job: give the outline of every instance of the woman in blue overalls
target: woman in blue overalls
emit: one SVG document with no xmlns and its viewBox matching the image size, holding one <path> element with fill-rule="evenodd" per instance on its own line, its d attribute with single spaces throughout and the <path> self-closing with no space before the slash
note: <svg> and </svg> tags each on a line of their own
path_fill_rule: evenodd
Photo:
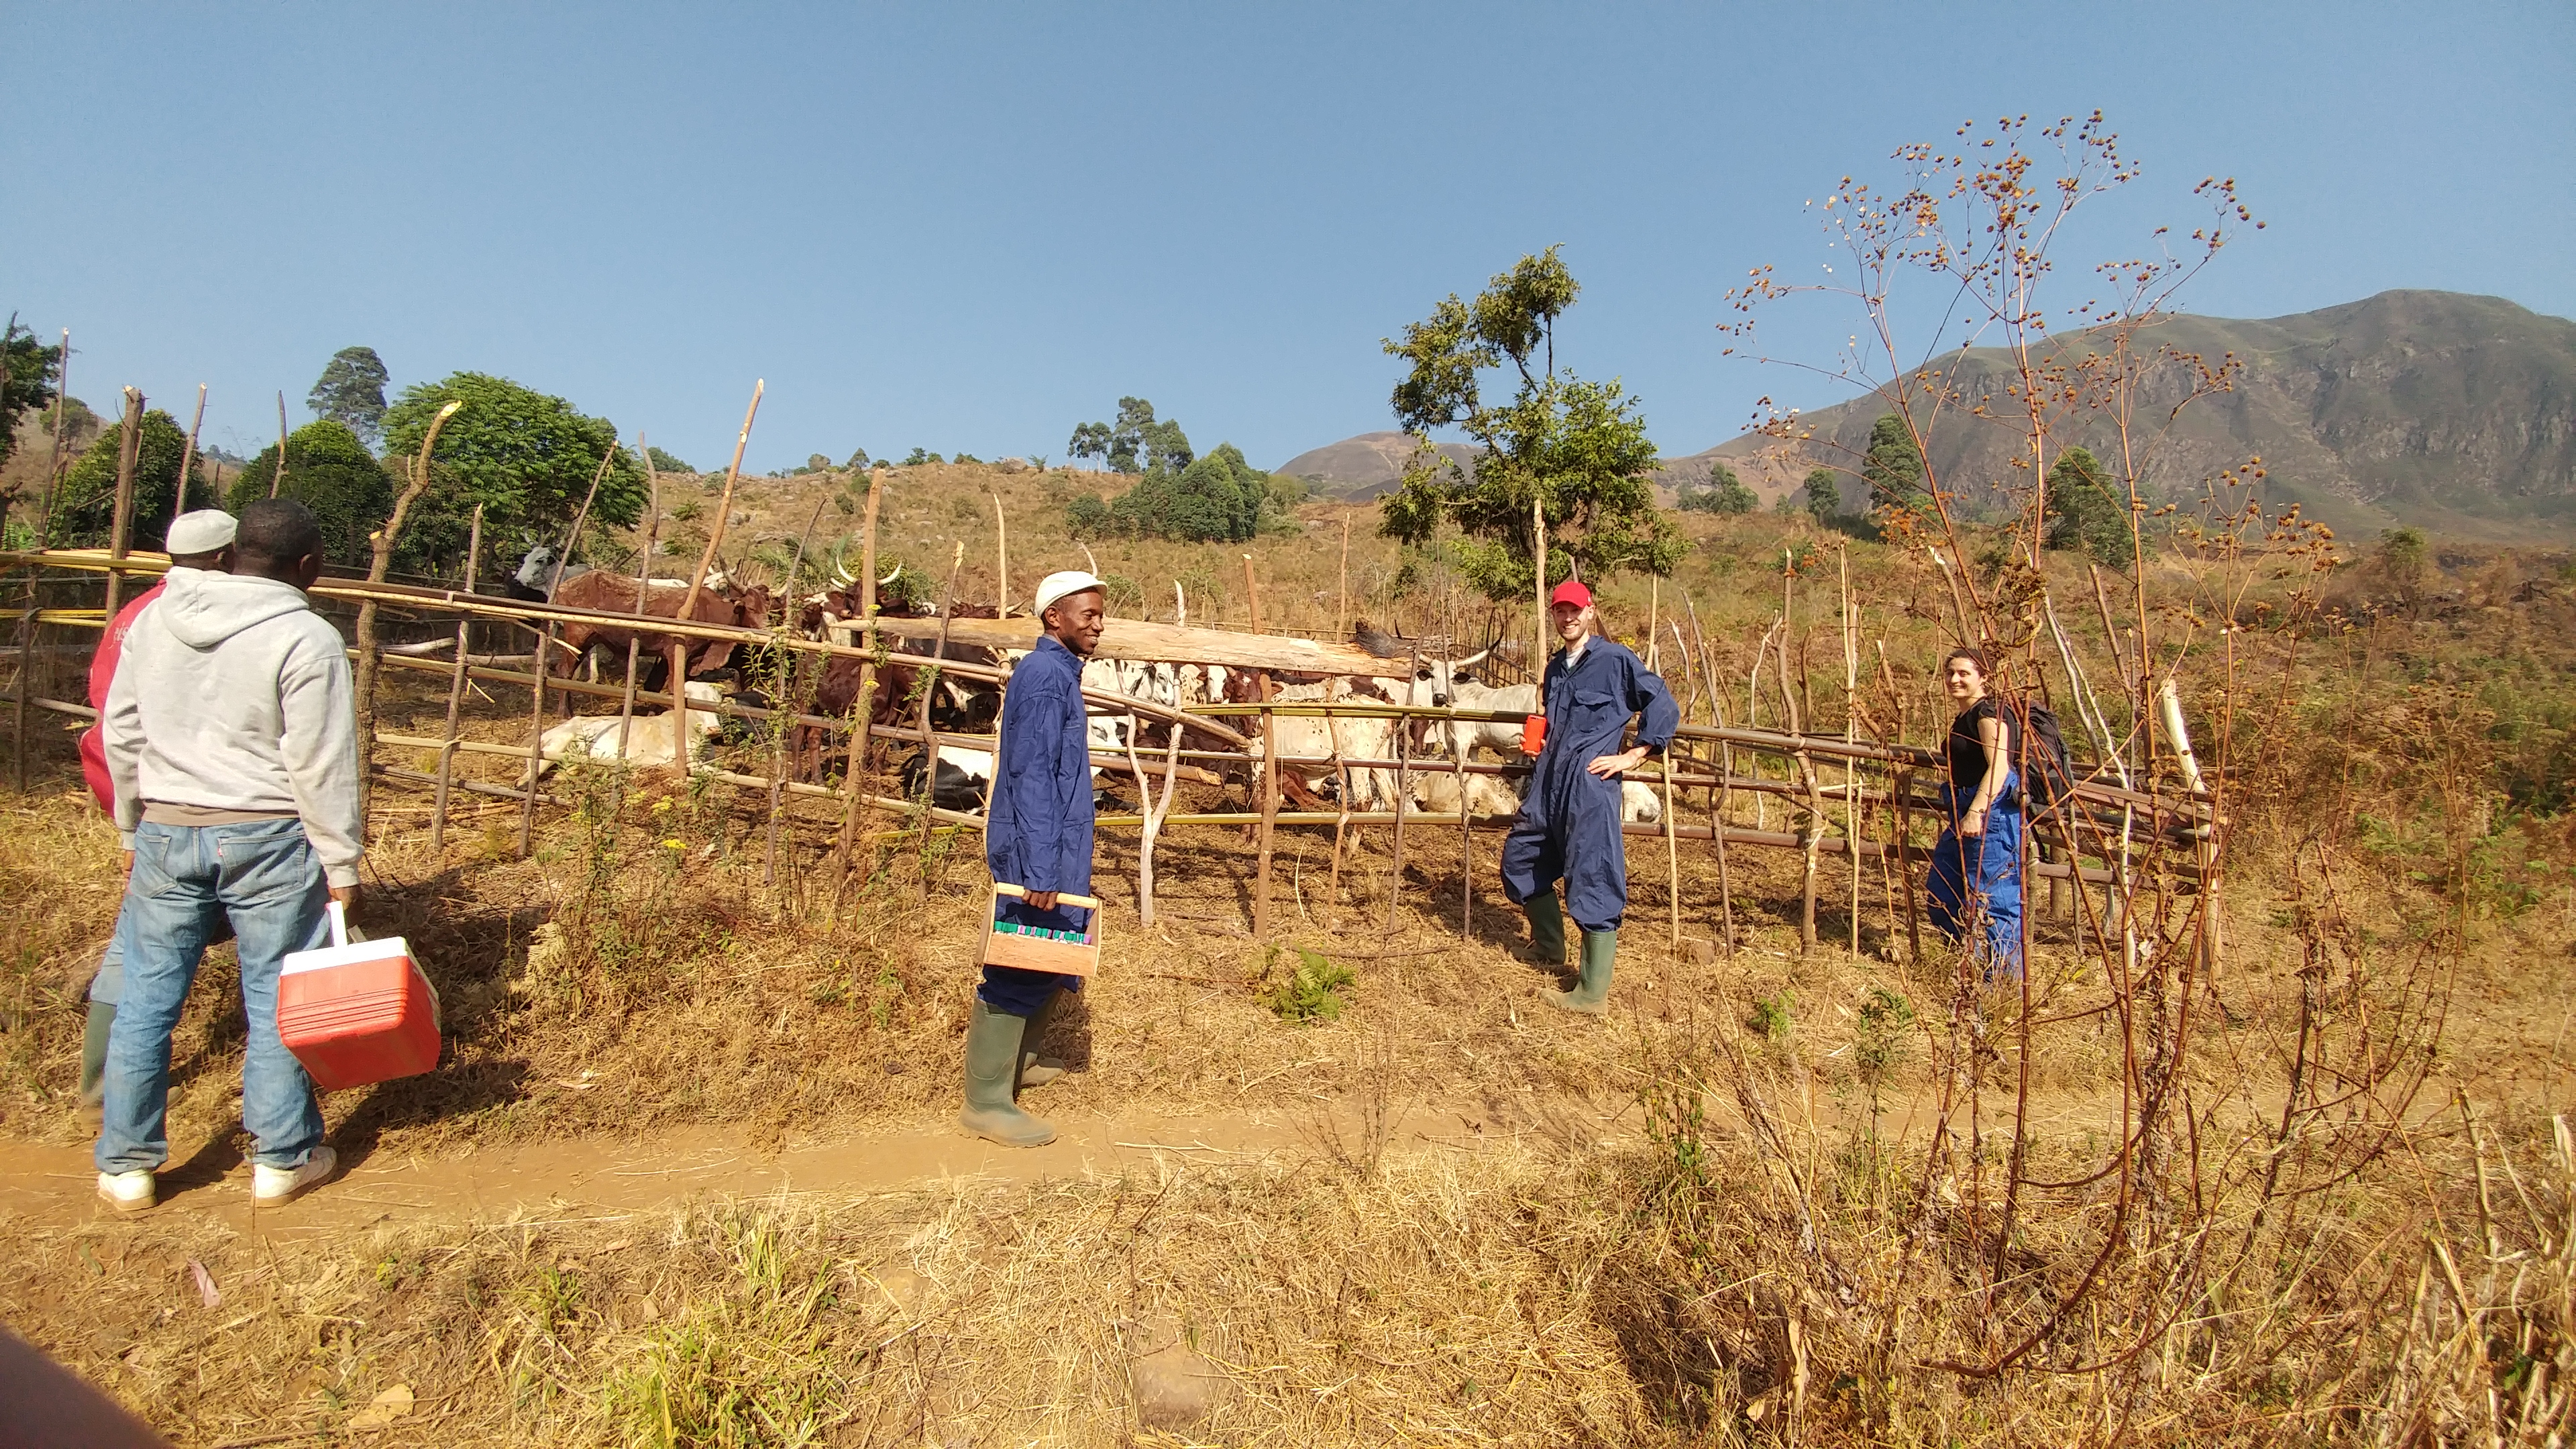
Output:
<svg viewBox="0 0 2576 1449">
<path fill-rule="evenodd" d="M 1567 581 L 1551 594 L 1550 621 L 1565 645 L 1547 664 L 1541 689 L 1547 731 L 1524 802 L 1502 849 L 1501 870 L 1506 898 L 1522 906 L 1530 921 L 1532 963 L 1562 967 L 1566 962 L 1565 932 L 1555 886 L 1565 881 L 1565 907 L 1583 931 L 1578 984 L 1572 991 L 1545 993 L 1541 999 L 1566 1010 L 1596 1014 L 1604 1009 L 1627 892 L 1621 821 L 1622 774 L 1667 747 L 1679 725 L 1679 707 L 1662 681 L 1622 644 L 1594 634 L 1597 619 L 1589 589 L 1579 581 Z M 1642 715 L 1635 748 L 1620 745 L 1630 720 Z"/>
<path fill-rule="evenodd" d="M 1948 824 L 1935 844 L 1927 887 L 1933 924 L 1954 943 L 1969 944 L 1987 979 L 2021 977 L 2023 807 L 2019 779 L 2011 766 L 2012 722 L 1987 690 L 1988 664 L 1981 650 L 1961 646 L 1944 657 L 1944 691 L 1960 708 L 1946 741 L 1949 778 L 1942 791 Z"/>
</svg>

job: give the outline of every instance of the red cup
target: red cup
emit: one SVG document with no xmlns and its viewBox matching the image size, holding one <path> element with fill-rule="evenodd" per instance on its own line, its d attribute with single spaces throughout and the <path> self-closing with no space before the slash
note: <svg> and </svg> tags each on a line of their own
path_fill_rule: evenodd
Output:
<svg viewBox="0 0 2576 1449">
<path fill-rule="evenodd" d="M 1525 755 L 1534 757 L 1542 751 L 1546 733 L 1546 717 L 1542 714 L 1532 714 L 1525 717 L 1521 738 L 1521 752 Z"/>
</svg>

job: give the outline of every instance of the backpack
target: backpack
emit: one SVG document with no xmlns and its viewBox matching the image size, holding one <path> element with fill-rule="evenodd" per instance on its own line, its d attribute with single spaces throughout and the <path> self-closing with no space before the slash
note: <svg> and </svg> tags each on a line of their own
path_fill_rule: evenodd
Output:
<svg viewBox="0 0 2576 1449">
<path fill-rule="evenodd" d="M 2048 707 L 2033 701 L 2023 709 L 2029 738 L 2020 751 L 2023 765 L 2023 792 L 2031 802 L 2044 810 L 2071 793 L 2076 777 L 2058 719 Z"/>
</svg>

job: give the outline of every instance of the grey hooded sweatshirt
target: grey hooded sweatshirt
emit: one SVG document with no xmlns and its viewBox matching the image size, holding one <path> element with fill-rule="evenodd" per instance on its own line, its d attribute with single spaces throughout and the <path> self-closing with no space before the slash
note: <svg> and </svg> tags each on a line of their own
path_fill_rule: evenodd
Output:
<svg viewBox="0 0 2576 1449">
<path fill-rule="evenodd" d="M 162 597 L 136 619 L 117 666 L 100 726 L 115 797 L 115 819 L 128 849 L 148 802 L 207 810 L 298 816 L 332 887 L 354 886 L 363 849 L 351 671 L 337 632 L 292 584 L 258 577 L 173 568 Z"/>
</svg>

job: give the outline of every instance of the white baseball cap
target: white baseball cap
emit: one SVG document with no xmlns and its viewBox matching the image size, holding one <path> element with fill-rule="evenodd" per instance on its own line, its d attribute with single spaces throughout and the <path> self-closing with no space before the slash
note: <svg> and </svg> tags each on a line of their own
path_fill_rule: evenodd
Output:
<svg viewBox="0 0 2576 1449">
<path fill-rule="evenodd" d="M 214 552 L 235 543 L 238 521 L 231 515 L 219 509 L 202 509 L 183 514 L 174 520 L 167 531 L 165 540 L 166 552 L 175 555 L 194 555 Z"/>
<path fill-rule="evenodd" d="M 1106 592 L 1106 584 L 1090 572 L 1081 570 L 1071 570 L 1049 574 L 1039 583 L 1034 598 L 1034 612 L 1042 616 L 1048 607 L 1067 596 L 1081 592 L 1094 590 Z"/>
</svg>

